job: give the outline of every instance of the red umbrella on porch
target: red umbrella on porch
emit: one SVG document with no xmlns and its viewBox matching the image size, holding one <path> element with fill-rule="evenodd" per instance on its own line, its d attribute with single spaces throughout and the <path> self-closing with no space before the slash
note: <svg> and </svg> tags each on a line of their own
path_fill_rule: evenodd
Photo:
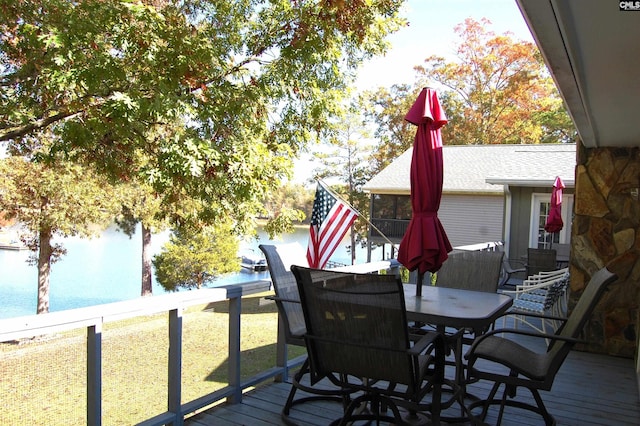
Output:
<svg viewBox="0 0 640 426">
<path fill-rule="evenodd" d="M 441 127 L 447 123 L 446 115 L 439 103 L 436 91 L 430 88 L 424 88 L 404 119 L 417 126 L 410 173 L 412 213 L 412 218 L 398 249 L 398 261 L 411 271 L 418 270 L 417 294 L 421 295 L 422 278 L 425 272 L 437 272 L 447 257 L 452 248 L 444 229 L 437 215 L 441 199 L 443 179 L 443 165 Z"/>
<path fill-rule="evenodd" d="M 556 233 L 562 230 L 563 226 L 563 222 L 561 214 L 562 195 L 565 186 L 561 178 L 558 176 L 555 180 L 552 192 L 550 210 L 544 228 L 549 233 Z"/>
</svg>

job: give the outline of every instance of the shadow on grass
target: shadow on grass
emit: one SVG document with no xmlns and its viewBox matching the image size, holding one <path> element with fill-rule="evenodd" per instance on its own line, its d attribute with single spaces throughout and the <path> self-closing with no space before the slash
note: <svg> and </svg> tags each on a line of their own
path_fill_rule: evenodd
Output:
<svg viewBox="0 0 640 426">
<path fill-rule="evenodd" d="M 241 351 L 241 376 L 244 380 L 270 368 L 275 367 L 276 353 L 276 344 L 271 344 L 260 347 Z M 206 382 L 228 383 L 229 372 L 228 370 L 229 360 L 227 359 L 205 377 Z M 305 351 L 304 348 L 299 348 L 295 347 L 290 350 L 290 357 L 302 355 Z M 271 360 L 268 366 L 265 366 L 265 360 Z"/>
<path fill-rule="evenodd" d="M 243 379 L 251 377 L 259 373 L 275 366 L 276 358 L 276 342 L 267 344 L 249 349 L 243 349 L 240 354 L 241 376 Z M 243 297 L 241 302 L 242 318 L 243 325 L 246 317 L 249 322 L 252 314 L 277 314 L 277 307 L 274 301 L 265 298 L 273 293 L 265 293 L 257 295 Z M 212 370 L 205 378 L 206 381 L 222 383 L 228 383 L 228 372 L 229 360 L 227 359 Z M 228 314 L 229 310 L 229 305 L 228 301 L 209 303 L 202 310 Z M 289 358 L 294 358 L 305 353 L 305 348 L 299 347 L 289 346 Z M 272 330 L 265 330 L 265 333 L 276 333 L 276 329 Z"/>
<path fill-rule="evenodd" d="M 241 305 L 242 315 L 253 314 L 258 314 L 277 313 L 277 307 L 274 301 L 265 298 L 266 295 L 258 295 L 254 296 L 246 296 L 242 298 Z M 222 301 L 220 302 L 215 302 L 207 304 L 203 309 L 205 311 L 211 311 L 219 313 L 229 313 L 229 301 Z"/>
</svg>

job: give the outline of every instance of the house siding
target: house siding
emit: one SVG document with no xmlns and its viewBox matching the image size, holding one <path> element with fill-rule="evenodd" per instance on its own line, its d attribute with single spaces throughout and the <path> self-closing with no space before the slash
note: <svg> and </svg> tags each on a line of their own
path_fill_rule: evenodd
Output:
<svg viewBox="0 0 640 426">
<path fill-rule="evenodd" d="M 503 230 L 503 221 L 504 199 L 502 194 L 496 195 L 473 195 L 467 194 L 463 195 L 443 194 L 438 215 L 453 247 L 465 245 L 502 240 Z"/>
<path fill-rule="evenodd" d="M 511 218 L 510 235 L 509 258 L 522 260 L 526 259 L 531 230 L 531 221 L 532 197 L 534 193 L 547 193 L 551 194 L 551 187 L 518 187 L 514 186 L 509 188 L 512 199 L 512 207 Z M 574 188 L 568 188 L 564 190 L 564 194 L 574 194 Z"/>
</svg>

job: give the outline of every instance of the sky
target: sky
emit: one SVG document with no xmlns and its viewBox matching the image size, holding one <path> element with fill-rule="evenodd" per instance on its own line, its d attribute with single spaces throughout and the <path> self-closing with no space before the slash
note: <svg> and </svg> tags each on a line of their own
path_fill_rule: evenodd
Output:
<svg viewBox="0 0 640 426">
<path fill-rule="evenodd" d="M 400 83 L 413 83 L 415 79 L 414 66 L 421 64 L 426 57 L 433 55 L 452 57 L 455 45 L 460 41 L 454 30 L 455 26 L 464 22 L 465 19 L 470 17 L 478 21 L 486 17 L 492 24 L 488 29 L 499 35 L 510 31 L 516 40 L 534 41 L 515 0 L 408 0 L 402 15 L 410 21 L 408 26 L 393 34 L 388 39 L 393 46 L 385 56 L 372 59 L 360 69 L 357 85 L 359 89 L 374 89 L 381 86 L 389 86 Z"/>
<path fill-rule="evenodd" d="M 533 38 L 515 0 L 407 0 L 402 16 L 407 18 L 409 25 L 388 37 L 391 46 L 386 55 L 372 59 L 360 68 L 356 84 L 357 90 L 374 90 L 379 87 L 389 87 L 395 84 L 415 83 L 415 65 L 421 65 L 425 58 L 434 55 L 453 57 L 455 47 L 460 40 L 454 31 L 455 27 L 469 17 L 479 21 L 486 17 L 491 23 L 489 30 L 499 35 L 509 32 L 514 39 L 533 42 Z M 294 170 L 294 181 L 302 183 L 308 178 L 314 167 L 313 162 L 307 156 L 297 161 Z"/>
</svg>

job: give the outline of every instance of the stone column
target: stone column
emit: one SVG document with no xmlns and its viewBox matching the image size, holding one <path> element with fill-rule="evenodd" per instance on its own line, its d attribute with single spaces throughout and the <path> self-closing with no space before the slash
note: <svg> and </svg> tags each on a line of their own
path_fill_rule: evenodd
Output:
<svg viewBox="0 0 640 426">
<path fill-rule="evenodd" d="M 638 339 L 640 288 L 640 205 L 638 192 L 640 187 L 640 148 L 606 148 L 586 149 L 579 142 L 576 174 L 575 205 L 570 265 L 571 279 L 571 289 L 569 309 L 574 306 L 593 273 L 605 266 L 620 277 L 603 297 L 586 329 L 586 338 L 590 343 L 578 348 L 590 351 L 626 357 L 634 357 L 638 347 Z"/>
</svg>

